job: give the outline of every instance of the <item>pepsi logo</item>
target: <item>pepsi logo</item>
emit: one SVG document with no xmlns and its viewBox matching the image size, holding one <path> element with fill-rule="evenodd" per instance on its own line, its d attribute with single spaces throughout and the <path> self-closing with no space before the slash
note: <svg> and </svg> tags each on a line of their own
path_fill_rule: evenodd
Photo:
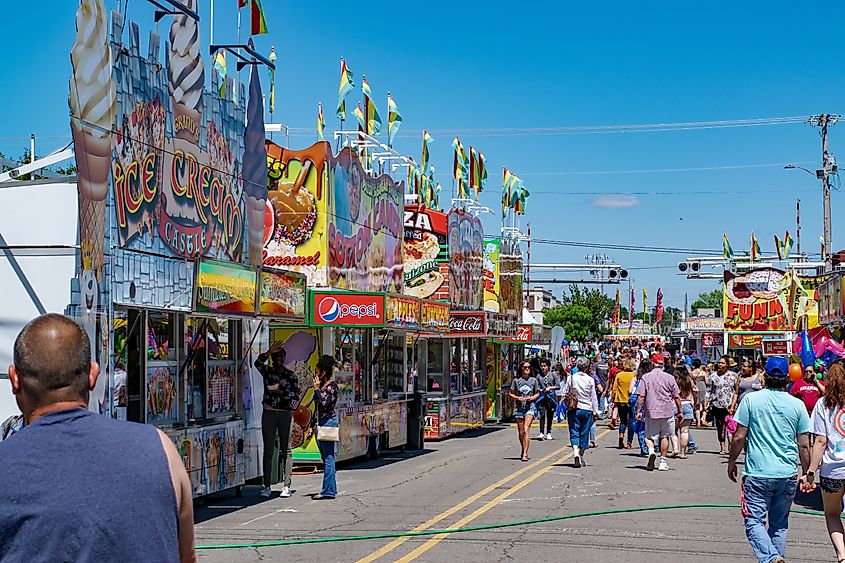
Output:
<svg viewBox="0 0 845 563">
<path fill-rule="evenodd" d="M 326 322 L 330 323 L 336 321 L 340 315 L 341 309 L 337 300 L 332 297 L 326 297 L 319 303 L 318 310 L 320 317 Z"/>
</svg>

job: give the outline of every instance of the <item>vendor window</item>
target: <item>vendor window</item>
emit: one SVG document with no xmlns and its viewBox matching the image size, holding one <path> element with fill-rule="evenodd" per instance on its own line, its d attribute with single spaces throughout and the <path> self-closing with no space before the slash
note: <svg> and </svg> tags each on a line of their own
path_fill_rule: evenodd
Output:
<svg viewBox="0 0 845 563">
<path fill-rule="evenodd" d="M 369 377 L 372 372 L 367 361 L 367 348 L 371 333 L 367 329 L 353 328 L 338 328 L 335 337 L 335 352 L 334 356 L 337 362 L 335 379 L 339 387 L 339 401 L 347 404 L 352 402 L 359 403 L 367 402 L 372 392 L 372 382 Z"/>
<path fill-rule="evenodd" d="M 175 314 L 160 312 L 149 312 L 147 319 L 146 352 L 146 368 L 142 394 L 144 398 L 144 420 L 148 423 L 164 426 L 176 424 L 179 420 L 180 414 L 178 365 L 177 318 Z"/>
<path fill-rule="evenodd" d="M 426 350 L 427 367 L 427 389 L 429 393 L 446 393 L 446 388 L 444 362 L 444 340 L 438 339 L 429 339 L 427 342 L 427 352 Z"/>
<path fill-rule="evenodd" d="M 483 352 L 485 345 L 483 341 L 475 339 L 468 340 L 469 346 L 469 364 L 471 376 L 471 385 L 472 389 L 477 390 L 486 387 L 487 383 L 485 377 L 485 365 Z"/>
<path fill-rule="evenodd" d="M 450 339 L 450 388 L 453 393 L 463 393 L 472 390 L 469 350 L 469 339 Z"/>
<path fill-rule="evenodd" d="M 376 392 L 381 399 L 388 398 L 389 393 L 404 393 L 406 389 L 405 358 L 405 343 L 406 339 L 404 333 L 384 332 L 380 334 L 381 340 L 377 343 L 376 354 L 377 352 L 376 363 L 378 377 L 376 387 Z"/>
</svg>

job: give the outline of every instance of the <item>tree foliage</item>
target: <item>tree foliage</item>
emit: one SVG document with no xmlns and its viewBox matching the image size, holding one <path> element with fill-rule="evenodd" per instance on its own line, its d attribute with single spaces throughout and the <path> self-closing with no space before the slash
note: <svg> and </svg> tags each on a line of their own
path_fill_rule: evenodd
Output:
<svg viewBox="0 0 845 563">
<path fill-rule="evenodd" d="M 723 306 L 723 289 L 714 289 L 714 290 L 702 293 L 698 297 L 691 305 L 691 309 L 696 312 L 700 309 L 705 308 L 713 308 L 721 310 Z"/>
<path fill-rule="evenodd" d="M 614 300 L 603 294 L 598 288 L 585 288 L 572 283 L 562 297 L 562 305 L 544 310 L 544 322 L 552 326 L 563 326 L 568 339 L 582 340 L 590 335 L 599 335 L 608 331 L 603 328 L 604 321 L 610 318 L 614 305 Z"/>
</svg>

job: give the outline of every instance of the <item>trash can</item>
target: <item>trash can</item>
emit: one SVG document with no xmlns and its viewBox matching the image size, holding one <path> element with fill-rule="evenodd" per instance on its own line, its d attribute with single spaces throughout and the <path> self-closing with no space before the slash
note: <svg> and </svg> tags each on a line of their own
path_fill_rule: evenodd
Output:
<svg viewBox="0 0 845 563">
<path fill-rule="evenodd" d="M 408 407 L 407 432 L 407 449 L 412 450 L 422 450 L 424 447 L 424 435 L 425 421 L 427 410 L 427 393 L 423 391 L 415 391 Z"/>
</svg>

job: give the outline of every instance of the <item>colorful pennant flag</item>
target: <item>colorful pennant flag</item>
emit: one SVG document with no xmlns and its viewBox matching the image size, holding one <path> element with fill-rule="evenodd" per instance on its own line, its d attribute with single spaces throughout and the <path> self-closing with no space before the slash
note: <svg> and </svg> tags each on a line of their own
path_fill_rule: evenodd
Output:
<svg viewBox="0 0 845 563">
<path fill-rule="evenodd" d="M 723 256 L 725 260 L 730 260 L 733 258 L 734 254 L 726 235 L 726 231 L 723 234 Z"/>
<path fill-rule="evenodd" d="M 366 122 L 364 114 L 362 110 L 360 102 L 359 102 L 356 107 L 353 111 L 353 113 L 357 120 L 359 124 L 359 131 L 366 131 Z"/>
<path fill-rule="evenodd" d="M 268 32 L 265 18 L 264 11 L 259 0 L 250 0 L 251 2 L 250 12 L 251 22 L 251 35 L 267 34 Z"/>
<path fill-rule="evenodd" d="M 514 175 L 505 167 L 503 167 L 502 194 L 501 204 L 502 202 L 502 216 L 503 220 L 507 216 L 507 212 L 510 207 L 511 195 L 511 191 L 515 182 L 518 178 Z"/>
<path fill-rule="evenodd" d="M 647 307 L 648 309 L 647 300 L 647 290 L 644 286 L 643 291 L 643 309 L 644 317 L 647 313 Z"/>
<path fill-rule="evenodd" d="M 461 180 L 467 176 L 466 164 L 467 156 L 465 151 L 457 136 L 453 140 L 452 146 L 454 151 L 453 174 L 454 179 Z"/>
<path fill-rule="evenodd" d="M 402 123 L 402 117 L 395 102 L 388 91 L 388 146 L 392 147 L 394 139 Z"/>
<path fill-rule="evenodd" d="M 656 323 L 659 324 L 662 322 L 664 311 L 663 300 L 663 296 L 662 289 L 658 288 L 657 292 L 656 315 Z"/>
<path fill-rule="evenodd" d="M 274 112 L 275 104 L 275 69 L 268 67 L 269 71 L 270 80 L 269 89 L 269 110 L 271 114 Z M 274 66 L 277 59 L 277 57 L 274 46 L 271 49 L 268 59 Z"/>
<path fill-rule="evenodd" d="M 238 9 L 240 9 L 247 6 L 249 4 L 249 0 L 238 0 Z"/>
<path fill-rule="evenodd" d="M 382 122 L 375 104 L 373 100 L 372 91 L 364 75 L 362 75 L 362 91 L 364 98 L 364 108 L 366 119 L 366 123 L 365 132 L 369 135 L 376 135 L 381 132 Z"/>
<path fill-rule="evenodd" d="M 760 254 L 760 249 L 759 244 L 754 235 L 753 230 L 750 238 L 751 244 L 750 255 L 752 263 L 758 258 Z"/>
<path fill-rule="evenodd" d="M 325 122 L 323 112 L 322 104 L 319 102 L 318 108 L 317 125 L 317 129 L 319 140 L 322 141 L 324 140 L 324 134 Z"/>
<path fill-rule="evenodd" d="M 337 109 L 336 114 L 341 121 L 346 121 L 346 111 L 345 100 L 349 92 L 353 90 L 354 86 L 353 77 L 353 73 L 348 67 L 344 59 L 341 57 L 340 85 L 339 85 Z"/>
<path fill-rule="evenodd" d="M 790 254 L 794 242 L 789 231 L 786 231 L 785 237 L 782 241 L 777 235 L 774 235 L 775 246 L 779 261 L 780 260 L 787 260 Z"/>
<path fill-rule="evenodd" d="M 614 325 L 618 324 L 619 320 L 620 306 L 620 291 L 617 287 L 615 297 L 615 301 L 612 316 L 612 324 Z"/>
<path fill-rule="evenodd" d="M 632 286 L 630 291 L 629 312 L 628 318 L 629 324 L 629 331 L 633 326 L 633 311 L 635 307 L 635 298 L 634 287 Z"/>
<path fill-rule="evenodd" d="M 428 145 L 434 140 L 427 131 L 423 131 L 422 143 L 421 166 L 423 172 L 427 172 L 427 170 L 430 164 L 430 156 L 429 149 Z"/>
<path fill-rule="evenodd" d="M 225 98 L 226 94 L 227 70 L 226 63 L 225 50 L 221 49 L 217 51 L 217 52 L 214 58 L 214 68 L 217 72 L 221 80 L 219 88 L 219 93 L 221 98 Z"/>
<path fill-rule="evenodd" d="M 486 186 L 486 181 L 488 176 L 486 166 L 486 158 L 484 154 L 479 151 L 478 153 L 479 159 L 478 158 L 479 181 L 479 192 L 483 190 Z"/>
</svg>

